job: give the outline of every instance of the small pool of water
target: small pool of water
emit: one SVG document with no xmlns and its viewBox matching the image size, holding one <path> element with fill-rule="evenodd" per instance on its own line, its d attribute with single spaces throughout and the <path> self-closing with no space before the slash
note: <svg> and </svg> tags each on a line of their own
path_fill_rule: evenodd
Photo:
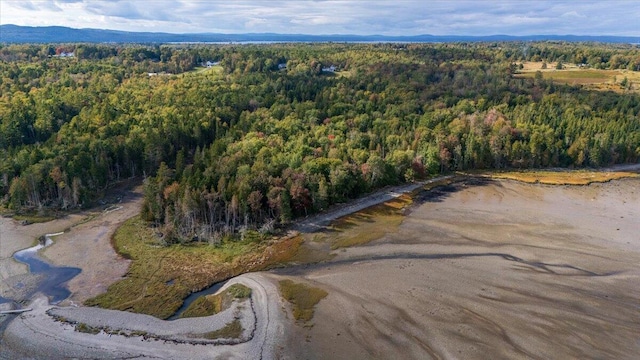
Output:
<svg viewBox="0 0 640 360">
<path fill-rule="evenodd" d="M 36 293 L 40 292 L 47 296 L 52 304 L 56 304 L 69 297 L 70 292 L 66 287 L 66 283 L 81 272 L 81 269 L 72 267 L 57 267 L 49 264 L 38 256 L 38 250 L 43 248 L 52 244 L 51 236 L 61 235 L 59 234 L 49 234 L 44 236 L 46 240 L 44 244 L 39 244 L 33 247 L 16 252 L 13 256 L 17 261 L 27 264 L 31 273 L 44 275 L 44 277 L 28 295 L 31 296 Z"/>
<path fill-rule="evenodd" d="M 215 284 L 201 291 L 190 294 L 184 301 L 182 306 L 177 310 L 175 314 L 168 318 L 167 320 L 173 320 L 178 319 L 183 312 L 197 299 L 202 296 L 210 295 L 215 293 L 228 281 L 222 281 Z"/>
</svg>

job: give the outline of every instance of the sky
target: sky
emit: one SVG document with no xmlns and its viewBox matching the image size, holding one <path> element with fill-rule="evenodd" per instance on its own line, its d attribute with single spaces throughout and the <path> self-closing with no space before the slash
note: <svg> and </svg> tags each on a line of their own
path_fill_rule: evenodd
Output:
<svg viewBox="0 0 640 360">
<path fill-rule="evenodd" d="M 91 28 L 133 31 L 183 33 L 266 33 L 302 34 L 415 35 L 423 34 L 442 35 L 568 35 L 597 35 L 640 36 L 640 3 L 636 0 L 536 0 L 490 1 L 486 0 L 248 0 L 13 0 L 0 0 L 0 24 L 39 26 L 57 25 L 78 28 Z"/>
</svg>

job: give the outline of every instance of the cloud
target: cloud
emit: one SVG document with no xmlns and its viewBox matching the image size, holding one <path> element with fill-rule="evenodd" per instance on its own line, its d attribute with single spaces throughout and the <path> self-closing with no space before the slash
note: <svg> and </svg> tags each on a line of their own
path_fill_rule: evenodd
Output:
<svg viewBox="0 0 640 360">
<path fill-rule="evenodd" d="M 346 19 L 338 17 L 331 17 L 324 15 L 300 15 L 302 16 L 295 17 L 290 20 L 291 23 L 299 25 L 321 25 L 342 24 L 348 21 Z"/>
<path fill-rule="evenodd" d="M 121 30 L 179 32 L 221 32 L 225 33 L 264 32 L 320 34 L 370 34 L 399 35 L 431 34 L 440 35 L 482 35 L 501 34 L 524 35 L 530 34 L 627 35 L 639 36 L 638 21 L 640 9 L 632 0 L 603 1 L 543 0 L 498 1 L 444 0 L 236 0 L 55 0 L 32 1 L 2 0 L 0 4 L 0 23 L 15 23 L 23 25 L 61 25 L 75 27 L 99 27 Z"/>
<path fill-rule="evenodd" d="M 139 2 L 129 1 L 83 1 L 84 8 L 88 12 L 95 15 L 104 16 L 134 20 L 144 20 L 167 21 L 171 21 L 174 17 L 165 11 L 166 7 L 162 6 L 154 6 L 154 2 L 151 1 L 146 3 L 146 5 Z"/>
<path fill-rule="evenodd" d="M 244 24 L 245 27 L 248 28 L 258 27 L 268 24 L 268 20 L 265 18 L 249 18 Z"/>
<path fill-rule="evenodd" d="M 32 1 L 22 1 L 18 2 L 10 3 L 14 6 L 21 9 L 30 10 L 35 10 L 37 9 L 35 5 L 34 5 Z"/>
<path fill-rule="evenodd" d="M 61 7 L 58 7 L 55 1 L 10 1 L 9 4 L 21 9 L 32 11 L 47 11 L 45 10 L 52 11 L 62 11 Z"/>
<path fill-rule="evenodd" d="M 586 16 L 582 15 L 576 11 L 571 11 L 562 14 L 561 17 L 566 18 L 586 18 Z"/>
</svg>

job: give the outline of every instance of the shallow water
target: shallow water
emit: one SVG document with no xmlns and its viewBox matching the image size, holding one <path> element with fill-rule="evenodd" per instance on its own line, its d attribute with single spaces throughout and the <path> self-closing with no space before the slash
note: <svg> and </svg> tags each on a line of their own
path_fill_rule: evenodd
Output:
<svg viewBox="0 0 640 360">
<path fill-rule="evenodd" d="M 166 320 L 173 320 L 178 319 L 185 310 L 197 299 L 202 296 L 210 295 L 216 293 L 228 281 L 223 281 L 214 284 L 206 289 L 190 294 L 184 301 L 182 305 L 176 312 Z"/>
<path fill-rule="evenodd" d="M 46 240 L 45 244 L 41 244 L 16 252 L 13 257 L 18 261 L 28 265 L 30 273 L 44 275 L 44 277 L 28 295 L 29 297 L 39 292 L 48 297 L 51 303 L 56 304 L 64 300 L 69 297 L 71 293 L 66 287 L 66 283 L 81 272 L 81 269 L 72 267 L 57 267 L 49 264 L 38 256 L 38 250 L 39 250 L 53 243 L 50 237 L 54 235 L 45 235 Z M 3 301 L 0 298 L 0 303 Z"/>
</svg>

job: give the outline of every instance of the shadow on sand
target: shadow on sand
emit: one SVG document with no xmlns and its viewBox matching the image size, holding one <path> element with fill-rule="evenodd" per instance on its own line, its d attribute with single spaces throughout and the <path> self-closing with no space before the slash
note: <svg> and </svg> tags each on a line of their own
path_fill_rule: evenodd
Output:
<svg viewBox="0 0 640 360">
<path fill-rule="evenodd" d="M 501 187 L 500 183 L 490 178 L 470 177 L 466 177 L 447 185 L 438 186 L 428 190 L 423 190 L 416 194 L 413 199 L 415 205 L 421 205 L 429 202 L 433 203 L 438 202 L 442 202 L 453 194 L 471 187 L 475 187 L 492 185 Z"/>
</svg>

